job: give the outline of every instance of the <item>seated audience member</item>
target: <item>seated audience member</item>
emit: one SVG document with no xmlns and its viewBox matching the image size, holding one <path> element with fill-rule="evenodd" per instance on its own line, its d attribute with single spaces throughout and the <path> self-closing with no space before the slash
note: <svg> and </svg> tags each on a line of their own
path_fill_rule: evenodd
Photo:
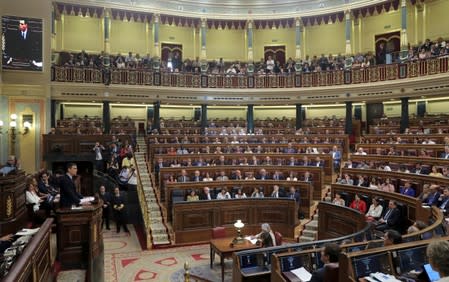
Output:
<svg viewBox="0 0 449 282">
<path fill-rule="evenodd" d="M 387 230 L 386 230 L 383 238 L 384 242 L 384 246 L 388 246 L 402 243 L 402 238 L 401 234 L 398 231 L 391 229 Z"/>
<path fill-rule="evenodd" d="M 6 163 L 0 170 L 0 175 L 6 175 L 14 171 L 16 171 L 17 167 L 17 161 L 15 156 L 13 155 L 9 155 Z"/>
<path fill-rule="evenodd" d="M 39 176 L 38 187 L 40 193 L 46 194 L 50 194 L 55 195 L 58 193 L 57 189 L 50 184 L 49 179 L 48 173 L 46 171 L 42 171 Z"/>
<path fill-rule="evenodd" d="M 297 191 L 296 190 L 294 186 L 291 186 L 289 189 L 289 191 L 287 195 L 285 196 L 290 199 L 295 199 L 295 202 L 298 203 L 300 202 L 300 193 Z"/>
<path fill-rule="evenodd" d="M 430 193 L 430 184 L 426 183 L 425 183 L 422 188 L 422 192 L 418 196 L 417 198 L 422 202 L 424 202 L 428 197 Z"/>
<path fill-rule="evenodd" d="M 208 187 L 204 187 L 202 192 L 199 197 L 200 200 L 212 200 L 213 198 L 210 192 L 210 188 Z"/>
<path fill-rule="evenodd" d="M 260 192 L 259 188 L 258 187 L 254 187 L 253 192 L 252 192 L 250 197 L 253 198 L 263 198 L 264 196 L 263 192 Z"/>
<path fill-rule="evenodd" d="M 31 206 L 33 213 L 33 218 L 38 224 L 43 222 L 46 216 L 50 214 L 51 206 L 46 201 L 47 196 L 39 196 L 37 192 L 37 187 L 34 183 L 32 177 L 26 181 L 26 189 L 25 194 L 26 204 Z"/>
<path fill-rule="evenodd" d="M 350 203 L 350 208 L 352 208 L 358 210 L 362 213 L 365 214 L 367 208 L 366 207 L 366 203 L 362 200 L 361 200 L 359 195 L 357 194 L 356 193 L 355 198 L 351 204 Z"/>
<path fill-rule="evenodd" d="M 372 204 L 371 204 L 369 209 L 367 213 L 366 212 L 366 217 L 368 221 L 378 220 L 381 216 L 382 215 L 383 207 L 384 206 L 380 205 L 379 200 L 376 196 L 372 200 Z"/>
<path fill-rule="evenodd" d="M 199 196 L 197 195 L 195 190 L 193 189 L 192 189 L 187 197 L 187 201 L 197 201 L 199 200 Z"/>
<path fill-rule="evenodd" d="M 389 203 L 388 208 L 381 219 L 379 219 L 376 223 L 376 230 L 383 231 L 387 229 L 393 229 L 397 230 L 400 229 L 401 213 L 397 206 L 397 205 L 396 201 L 390 199 Z"/>
<path fill-rule="evenodd" d="M 283 197 L 285 196 L 283 192 L 283 191 L 280 190 L 278 185 L 274 185 L 273 188 L 273 192 L 272 190 L 271 197 L 274 198 L 278 198 Z"/>
<path fill-rule="evenodd" d="M 256 179 L 261 180 L 265 180 L 269 179 L 269 177 L 265 169 L 260 169 L 258 176 L 257 175 Z"/>
<path fill-rule="evenodd" d="M 8 248 L 12 245 L 13 235 L 14 234 L 8 234 L 0 238 L 0 255 L 2 255 L 5 251 Z"/>
<path fill-rule="evenodd" d="M 269 224 L 267 223 L 263 223 L 261 226 L 262 231 L 256 235 L 256 238 L 261 242 L 261 246 L 263 247 L 267 247 L 276 246 L 276 242 L 274 233 L 271 229 Z"/>
<path fill-rule="evenodd" d="M 369 185 L 368 181 L 366 179 L 363 175 L 359 175 L 354 183 L 354 185 L 358 186 L 359 187 L 368 187 Z"/>
<path fill-rule="evenodd" d="M 217 196 L 216 199 L 219 200 L 227 199 L 231 199 L 231 195 L 230 194 L 227 190 L 226 188 L 222 188 L 220 192 Z"/>
<path fill-rule="evenodd" d="M 234 180 L 243 180 L 243 177 L 240 170 L 236 170 L 232 176 L 231 179 Z"/>
<path fill-rule="evenodd" d="M 237 191 L 237 192 L 234 197 L 234 198 L 239 199 L 247 198 L 246 194 L 243 192 L 241 188 L 240 187 Z"/>
<path fill-rule="evenodd" d="M 184 169 L 181 170 L 181 175 L 178 177 L 177 182 L 189 182 L 190 180 L 187 174 L 187 171 Z"/>
<path fill-rule="evenodd" d="M 307 182 L 311 182 L 313 181 L 313 177 L 309 171 L 305 171 L 307 172 L 304 172 L 304 175 L 301 177 L 301 181 Z"/>
<path fill-rule="evenodd" d="M 415 233 L 420 231 L 429 226 L 423 222 L 418 220 L 419 221 L 415 221 L 412 225 L 408 227 L 407 232 L 407 234 Z"/>
<path fill-rule="evenodd" d="M 447 186 L 443 191 L 443 193 L 440 198 L 438 202 L 438 206 L 445 214 L 448 213 L 449 209 L 449 189 Z"/>
<path fill-rule="evenodd" d="M 332 202 L 333 204 L 341 206 L 345 206 L 345 200 L 341 197 L 341 193 L 336 192 L 335 197 Z"/>
<path fill-rule="evenodd" d="M 254 176 L 253 172 L 248 172 L 246 173 L 247 177 L 246 175 L 245 180 L 256 180 L 256 178 Z"/>
<path fill-rule="evenodd" d="M 445 282 L 449 281 L 449 241 L 435 241 L 437 242 L 432 242 L 428 245 L 426 253 L 430 264 L 433 269 L 439 273 L 440 278 L 439 282 Z"/>
<path fill-rule="evenodd" d="M 341 250 L 340 246 L 334 243 L 328 243 L 324 245 L 324 247 L 321 252 L 321 260 L 324 264 L 323 267 L 322 267 L 318 269 L 313 273 L 310 281 L 313 282 L 320 282 L 324 281 L 324 274 L 326 266 L 327 265 L 332 264 L 337 267 L 338 267 L 339 256 L 341 251 Z"/>
<path fill-rule="evenodd" d="M 206 174 L 204 178 L 203 177 L 203 182 L 208 182 L 213 181 L 213 178 L 210 177 L 209 172 L 206 172 Z"/>
<path fill-rule="evenodd" d="M 193 176 L 191 181 L 195 182 L 199 182 L 203 180 L 202 179 L 201 174 L 199 170 L 195 170 L 194 175 L 195 176 Z"/>
<path fill-rule="evenodd" d="M 441 173 L 441 169 L 435 166 L 432 166 L 431 171 L 428 175 L 430 176 L 437 177 L 443 177 L 443 174 Z"/>
<path fill-rule="evenodd" d="M 298 178 L 296 177 L 296 173 L 291 171 L 289 174 L 289 176 L 285 179 L 288 181 L 298 181 Z"/>
<path fill-rule="evenodd" d="M 381 184 L 380 189 L 381 191 L 390 192 L 395 192 L 395 188 L 393 184 L 392 184 L 390 179 L 388 178 L 386 178 L 384 183 Z"/>
<path fill-rule="evenodd" d="M 339 185 L 340 184 L 353 185 L 353 179 L 351 179 L 351 178 L 348 174 L 344 174 L 344 177 L 338 180 Z"/>
<path fill-rule="evenodd" d="M 400 188 L 400 194 L 406 195 L 412 197 L 416 196 L 415 195 L 415 190 L 411 187 L 411 183 L 407 181 L 408 182 L 405 182 L 403 187 Z"/>
<path fill-rule="evenodd" d="M 429 189 L 428 193 L 425 199 L 422 200 L 423 205 L 431 206 L 438 203 L 439 197 L 440 199 L 439 186 L 437 185 L 433 184 L 427 189 Z"/>
<path fill-rule="evenodd" d="M 227 177 L 225 172 L 223 169 L 221 172 L 220 170 L 220 175 L 216 177 L 216 181 L 228 181 L 229 179 L 228 175 Z"/>
</svg>

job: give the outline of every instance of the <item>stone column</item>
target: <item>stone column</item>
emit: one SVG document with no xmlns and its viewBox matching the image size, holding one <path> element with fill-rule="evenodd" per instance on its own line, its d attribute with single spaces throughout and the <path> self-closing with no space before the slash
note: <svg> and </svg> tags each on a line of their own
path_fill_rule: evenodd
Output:
<svg viewBox="0 0 449 282">
<path fill-rule="evenodd" d="M 407 59 L 408 52 L 408 48 L 407 27 L 407 2 L 406 0 L 402 0 L 401 3 L 401 35 L 400 39 L 401 49 L 401 61 L 402 61 Z"/>
<path fill-rule="evenodd" d="M 160 130 L 160 101 L 156 101 L 155 103 L 154 101 L 154 108 L 153 123 L 153 127 L 156 129 Z"/>
<path fill-rule="evenodd" d="M 297 61 L 301 59 L 301 41 L 302 37 L 301 26 L 301 20 L 299 17 L 295 19 L 295 58 Z"/>
<path fill-rule="evenodd" d="M 352 54 L 351 45 L 351 35 L 352 23 L 351 14 L 350 10 L 346 10 L 345 13 L 345 42 L 346 46 L 345 51 L 347 55 L 348 55 Z"/>
<path fill-rule="evenodd" d="M 104 52 L 107 54 L 111 53 L 110 52 L 110 37 L 111 17 L 111 9 L 105 9 L 103 15 L 103 26 L 104 46 Z"/>
<path fill-rule="evenodd" d="M 201 132 L 204 133 L 205 129 L 208 125 L 207 118 L 207 104 L 202 104 L 201 107 Z"/>
<path fill-rule="evenodd" d="M 248 62 L 252 62 L 254 61 L 253 48 L 253 24 L 254 24 L 252 20 L 248 20 L 246 25 L 247 29 L 247 60 Z"/>
<path fill-rule="evenodd" d="M 207 24 L 207 19 L 203 18 L 201 20 L 200 34 L 201 38 L 201 46 L 200 59 L 203 60 L 207 60 L 206 43 Z"/>
<path fill-rule="evenodd" d="M 154 54 L 156 57 L 160 57 L 161 53 L 160 51 L 159 40 L 159 31 L 160 19 L 160 15 L 158 14 L 154 14 L 153 29 L 153 34 L 154 50 Z"/>
<path fill-rule="evenodd" d="M 57 127 L 56 126 L 56 113 L 57 101 L 55 99 L 51 99 L 50 104 L 51 111 L 50 116 L 50 126 L 53 128 Z"/>
<path fill-rule="evenodd" d="M 254 105 L 248 105 L 247 108 L 247 133 L 250 134 L 254 133 Z"/>
<path fill-rule="evenodd" d="M 110 125 L 111 121 L 110 114 L 110 102 L 108 101 L 103 101 L 103 122 L 104 132 L 105 134 L 109 134 L 110 132 Z"/>
<path fill-rule="evenodd" d="M 409 97 L 401 97 L 401 112 L 400 129 L 400 133 L 404 133 L 405 129 L 409 127 Z"/>
<path fill-rule="evenodd" d="M 302 113 L 303 111 L 302 104 L 296 104 L 296 130 L 302 128 L 303 115 Z"/>
<path fill-rule="evenodd" d="M 350 101 L 346 102 L 345 101 L 346 107 L 345 126 L 345 134 L 351 135 L 353 130 L 352 125 L 352 102 Z"/>
</svg>

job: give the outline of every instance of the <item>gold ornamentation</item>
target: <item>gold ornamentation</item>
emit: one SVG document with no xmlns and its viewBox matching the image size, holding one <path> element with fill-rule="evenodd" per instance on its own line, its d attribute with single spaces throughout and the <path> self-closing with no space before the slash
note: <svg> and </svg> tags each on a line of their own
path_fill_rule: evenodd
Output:
<svg viewBox="0 0 449 282">
<path fill-rule="evenodd" d="M 8 195 L 8 196 L 6 200 L 6 217 L 8 218 L 12 216 L 13 212 L 13 201 L 11 195 Z"/>
</svg>

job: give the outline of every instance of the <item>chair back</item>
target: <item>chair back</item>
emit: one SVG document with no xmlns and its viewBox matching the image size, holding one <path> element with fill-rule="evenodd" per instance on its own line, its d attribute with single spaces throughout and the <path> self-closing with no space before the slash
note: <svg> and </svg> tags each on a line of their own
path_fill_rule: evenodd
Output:
<svg viewBox="0 0 449 282">
<path fill-rule="evenodd" d="M 325 265 L 324 272 L 323 282 L 332 282 L 336 280 L 336 279 L 334 278 L 339 277 L 339 267 L 338 263 L 330 263 Z"/>
<path fill-rule="evenodd" d="M 275 232 L 274 232 L 276 244 L 276 246 L 278 246 L 282 245 L 282 239 L 283 237 L 281 233 L 277 231 Z"/>
<path fill-rule="evenodd" d="M 226 236 L 226 231 L 224 227 L 218 226 L 220 227 L 216 227 L 212 229 L 212 239 L 225 238 Z"/>
</svg>

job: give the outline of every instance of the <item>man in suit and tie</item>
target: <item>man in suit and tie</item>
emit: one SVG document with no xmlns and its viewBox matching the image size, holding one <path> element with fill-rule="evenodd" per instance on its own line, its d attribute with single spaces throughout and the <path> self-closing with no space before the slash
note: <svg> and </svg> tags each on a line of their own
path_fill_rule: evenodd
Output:
<svg viewBox="0 0 449 282">
<path fill-rule="evenodd" d="M 208 187 L 204 187 L 202 192 L 199 197 L 200 200 L 212 200 L 213 198 L 213 197 L 210 192 L 210 188 Z"/>
<path fill-rule="evenodd" d="M 76 191 L 76 187 L 73 179 L 77 173 L 77 165 L 74 163 L 69 163 L 67 166 L 67 171 L 65 175 L 61 176 L 60 182 L 60 207 L 65 208 L 71 207 L 74 205 L 79 206 L 83 197 Z"/>
<path fill-rule="evenodd" d="M 176 182 L 189 182 L 189 176 L 188 178 L 187 173 L 185 169 L 182 169 L 181 171 L 181 175 L 179 176 L 177 180 L 179 180 Z"/>
<path fill-rule="evenodd" d="M 283 175 L 280 171 L 276 170 L 273 175 L 272 178 L 274 180 L 284 180 L 284 176 Z"/>
<path fill-rule="evenodd" d="M 315 158 L 314 165 L 314 166 L 319 167 L 324 167 L 324 160 L 320 160 L 322 159 L 318 156 Z"/>
<path fill-rule="evenodd" d="M 192 178 L 193 183 L 194 182 L 198 182 L 202 181 L 202 179 L 201 174 L 199 170 L 195 170 L 194 175 Z"/>
<path fill-rule="evenodd" d="M 228 181 L 229 179 L 229 177 L 227 176 L 225 171 L 223 169 L 222 171 L 221 169 L 220 174 L 221 175 L 217 176 L 216 180 L 219 181 Z"/>
<path fill-rule="evenodd" d="M 298 164 L 295 158 L 296 157 L 290 157 L 288 164 L 290 166 L 296 166 Z"/>
<path fill-rule="evenodd" d="M 240 170 L 236 170 L 233 175 L 232 178 L 234 180 L 243 180 L 243 177 Z"/>
<path fill-rule="evenodd" d="M 411 183 L 407 181 L 408 182 L 405 182 L 404 186 L 400 188 L 400 194 L 406 195 L 411 197 L 415 197 L 415 190 L 411 187 Z"/>
<path fill-rule="evenodd" d="M 261 180 L 265 180 L 269 179 L 269 177 L 265 169 L 260 169 L 258 176 L 257 175 L 256 179 Z"/>
<path fill-rule="evenodd" d="M 300 193 L 297 191 L 296 190 L 294 186 L 291 186 L 289 189 L 289 193 L 287 194 L 287 198 L 294 199 L 297 204 L 299 204 L 300 200 Z"/>
<path fill-rule="evenodd" d="M 449 188 L 445 188 L 443 191 L 443 194 L 440 201 L 439 200 L 438 207 L 446 214 L 447 214 L 449 210 Z"/>
<path fill-rule="evenodd" d="M 440 193 L 438 192 L 439 186 L 434 184 L 431 184 L 429 188 L 430 191 L 427 197 L 423 201 L 423 205 L 430 206 L 437 204 L 440 197 Z"/>
<path fill-rule="evenodd" d="M 444 152 L 441 154 L 441 158 L 445 159 L 449 159 L 449 146 L 445 146 L 444 148 Z"/>
<path fill-rule="evenodd" d="M 281 190 L 280 190 L 278 185 L 274 185 L 273 188 L 273 192 L 271 193 L 271 197 L 273 198 L 277 198 L 284 197 L 284 195 Z"/>
<path fill-rule="evenodd" d="M 389 203 L 388 208 L 383 217 L 378 221 L 377 222 L 376 230 L 383 231 L 390 229 L 399 230 L 400 228 L 399 224 L 401 220 L 401 215 L 400 211 L 397 206 L 397 202 L 393 200 L 390 200 Z"/>
</svg>

